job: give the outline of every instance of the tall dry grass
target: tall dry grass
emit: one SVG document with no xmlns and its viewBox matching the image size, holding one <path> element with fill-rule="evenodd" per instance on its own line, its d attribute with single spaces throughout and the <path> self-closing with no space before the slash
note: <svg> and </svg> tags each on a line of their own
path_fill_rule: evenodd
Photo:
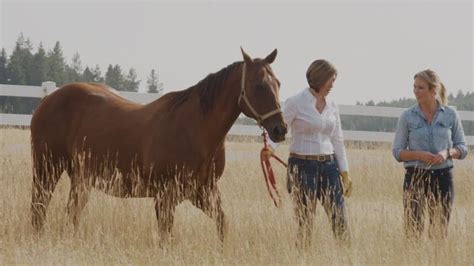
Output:
<svg viewBox="0 0 474 266">
<path fill-rule="evenodd" d="M 333 238 L 328 220 L 322 207 L 318 205 L 313 238 L 313 246 L 305 250 L 296 250 L 295 245 L 296 222 L 293 218 L 292 203 L 285 191 L 285 170 L 275 164 L 278 186 L 283 198 L 284 207 L 276 209 L 266 191 L 257 156 L 260 147 L 259 143 L 227 143 L 227 166 L 219 185 L 222 191 L 224 208 L 230 225 L 227 239 L 224 248 L 220 248 L 214 222 L 189 203 L 184 202 L 177 208 L 172 241 L 167 248 L 160 249 L 153 199 L 118 199 L 94 191 L 83 214 L 79 229 L 76 233 L 67 225 L 66 206 L 69 189 L 69 178 L 64 174 L 56 189 L 48 211 L 45 232 L 41 238 L 36 238 L 30 224 L 31 164 L 29 145 L 29 130 L 0 129 L 0 265 L 19 264 L 108 264 L 169 264 L 173 265 L 190 264 L 244 264 L 248 265 L 273 264 L 324 264 L 453 265 L 472 264 L 474 260 L 473 221 L 474 162 L 472 154 L 465 161 L 455 161 L 455 201 L 447 240 L 429 240 L 426 233 L 422 239 L 415 243 L 405 240 L 403 228 L 402 190 L 403 166 L 393 160 L 389 149 L 372 150 L 348 149 L 348 154 L 354 186 L 353 196 L 347 200 L 347 205 L 352 241 L 350 246 L 341 246 Z M 281 146 L 277 153 L 287 155 L 287 146 Z"/>
</svg>

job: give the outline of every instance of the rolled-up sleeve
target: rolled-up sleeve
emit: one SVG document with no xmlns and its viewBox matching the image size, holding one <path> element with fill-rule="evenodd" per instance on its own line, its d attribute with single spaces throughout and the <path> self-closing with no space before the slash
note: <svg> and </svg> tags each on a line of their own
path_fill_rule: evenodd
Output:
<svg viewBox="0 0 474 266">
<path fill-rule="evenodd" d="M 467 157 L 468 151 L 467 147 L 464 133 L 462 125 L 461 120 L 458 113 L 455 111 L 455 119 L 452 130 L 452 136 L 453 148 L 455 148 L 459 150 L 461 154 L 460 158 L 458 159 L 463 159 Z"/>
<path fill-rule="evenodd" d="M 402 114 L 398 120 L 394 139 L 392 148 L 392 152 L 394 157 L 398 162 L 402 162 L 400 155 L 401 151 L 407 148 L 408 142 L 408 127 L 405 116 L 405 113 L 402 113 Z"/>
</svg>

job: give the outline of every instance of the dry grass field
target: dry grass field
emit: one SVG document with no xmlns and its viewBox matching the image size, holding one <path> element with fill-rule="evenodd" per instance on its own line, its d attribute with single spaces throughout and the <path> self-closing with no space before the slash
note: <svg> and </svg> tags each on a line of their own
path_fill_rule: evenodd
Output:
<svg viewBox="0 0 474 266">
<path fill-rule="evenodd" d="M 293 218 L 292 204 L 285 188 L 285 170 L 276 164 L 278 188 L 283 198 L 283 208 L 275 208 L 266 190 L 257 155 L 262 144 L 227 142 L 227 164 L 224 175 L 219 183 L 223 196 L 223 203 L 229 223 L 228 237 L 223 250 L 220 247 L 214 222 L 186 201 L 177 208 L 172 240 L 168 247 L 161 249 L 158 245 L 158 232 L 152 199 L 119 199 L 94 191 L 82 217 L 80 228 L 75 234 L 67 224 L 66 205 L 69 189 L 68 175 L 63 175 L 49 207 L 45 232 L 40 238 L 36 238 L 30 224 L 31 164 L 29 145 L 29 131 L 17 129 L 0 129 L 0 265 L 25 264 L 54 265 L 61 264 L 85 265 L 148 264 L 182 265 L 209 264 L 252 265 L 303 265 L 307 264 L 356 265 L 472 265 L 474 261 L 474 198 L 471 194 L 474 190 L 474 158 L 471 153 L 465 161 L 455 161 L 455 201 L 447 240 L 429 240 L 426 234 L 416 244 L 404 238 L 402 216 L 402 189 L 403 167 L 394 160 L 389 149 L 348 149 L 348 155 L 354 186 L 353 196 L 347 200 L 347 205 L 352 241 L 350 246 L 341 246 L 333 238 L 328 220 L 322 206 L 318 206 L 313 236 L 313 246 L 305 250 L 296 250 L 295 245 L 296 222 Z M 276 152 L 286 159 L 288 146 L 283 146 Z"/>
</svg>

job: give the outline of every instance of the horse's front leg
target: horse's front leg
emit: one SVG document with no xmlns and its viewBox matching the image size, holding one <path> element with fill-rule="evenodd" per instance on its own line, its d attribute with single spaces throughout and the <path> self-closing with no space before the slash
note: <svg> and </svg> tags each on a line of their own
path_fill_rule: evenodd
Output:
<svg viewBox="0 0 474 266">
<path fill-rule="evenodd" d="M 160 241 L 160 246 L 163 246 L 169 242 L 173 225 L 174 219 L 175 209 L 177 205 L 177 201 L 170 192 L 159 192 L 155 198 L 155 208 L 158 224 L 159 233 Z"/>
<path fill-rule="evenodd" d="M 71 178 L 71 186 L 69 196 L 69 200 L 67 206 L 67 211 L 69 218 L 69 223 L 73 224 L 75 230 L 77 230 L 79 227 L 80 216 L 82 212 L 88 201 L 91 188 L 86 182 L 79 180 L 75 180 L 79 178 L 79 177 L 72 175 Z"/>
<path fill-rule="evenodd" d="M 224 212 L 222 208 L 222 204 L 221 197 L 219 189 L 216 187 L 210 191 L 202 190 L 196 195 L 192 201 L 193 205 L 200 209 L 207 215 L 216 222 L 217 229 L 219 238 L 222 245 L 227 234 L 228 224 Z"/>
</svg>

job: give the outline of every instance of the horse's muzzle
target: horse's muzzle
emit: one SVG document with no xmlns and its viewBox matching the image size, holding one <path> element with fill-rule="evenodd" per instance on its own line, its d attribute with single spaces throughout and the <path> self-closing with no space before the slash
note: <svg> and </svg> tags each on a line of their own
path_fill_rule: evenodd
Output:
<svg viewBox="0 0 474 266">
<path fill-rule="evenodd" d="M 269 136 L 272 141 L 277 143 L 285 140 L 285 136 L 287 132 L 287 128 L 286 125 L 280 124 L 278 124 L 274 126 L 269 133 Z"/>
</svg>

